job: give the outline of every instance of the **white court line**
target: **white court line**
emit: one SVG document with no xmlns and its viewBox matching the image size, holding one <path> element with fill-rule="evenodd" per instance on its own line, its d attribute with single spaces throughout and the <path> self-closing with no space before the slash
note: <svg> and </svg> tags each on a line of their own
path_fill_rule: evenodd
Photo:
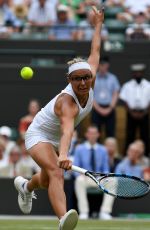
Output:
<svg viewBox="0 0 150 230">
<path fill-rule="evenodd" d="M 39 215 L 38 217 L 38 215 L 34 216 L 34 215 L 29 216 L 27 215 L 28 216 L 24 215 L 0 215 L 0 220 L 54 220 L 59 219 L 55 216 L 43 216 Z"/>
<path fill-rule="evenodd" d="M 36 229 L 45 230 L 54 230 L 59 228 L 57 227 L 52 227 L 50 226 L 46 227 L 38 226 L 40 225 L 29 227 L 30 226 L 25 226 L 19 225 L 21 226 L 16 226 L 15 229 L 17 230 L 35 230 L 33 229 L 38 230 Z M 133 230 L 133 228 L 131 227 L 114 227 L 116 226 L 112 227 L 108 226 L 106 227 L 102 227 L 98 226 L 100 227 L 86 227 L 87 230 L 109 230 L 107 229 L 112 230 Z M 8 226 L 4 226 L 0 225 L 0 229 L 3 230 L 4 230 L 8 229 Z M 13 229 L 15 228 L 13 226 L 9 226 L 9 229 Z M 149 227 L 147 227 L 145 228 L 144 226 L 144 230 L 149 230 Z M 142 228 L 140 229 L 142 230 Z"/>
</svg>

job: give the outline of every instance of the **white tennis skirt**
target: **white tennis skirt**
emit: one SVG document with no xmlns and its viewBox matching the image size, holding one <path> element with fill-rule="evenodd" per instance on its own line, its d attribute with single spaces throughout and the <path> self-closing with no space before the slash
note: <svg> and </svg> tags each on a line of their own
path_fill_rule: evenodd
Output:
<svg viewBox="0 0 150 230">
<path fill-rule="evenodd" d="M 25 145 L 27 150 L 28 150 L 40 142 L 47 142 L 51 144 L 52 144 L 56 151 L 57 149 L 58 151 L 59 142 L 57 141 L 50 140 L 47 135 L 43 132 L 39 132 L 27 131 L 25 135 Z"/>
</svg>

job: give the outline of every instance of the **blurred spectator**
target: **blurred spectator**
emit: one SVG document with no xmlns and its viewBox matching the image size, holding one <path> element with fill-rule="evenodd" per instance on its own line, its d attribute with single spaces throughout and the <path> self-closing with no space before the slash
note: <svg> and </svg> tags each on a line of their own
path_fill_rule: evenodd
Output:
<svg viewBox="0 0 150 230">
<path fill-rule="evenodd" d="M 91 6 L 96 6 L 98 7 L 101 1 L 97 0 L 84 0 L 84 1 L 82 0 L 77 6 L 75 10 L 75 13 L 77 17 L 78 22 L 80 22 L 80 20 L 82 20 L 86 19 L 86 15 L 88 10 L 91 9 Z"/>
<path fill-rule="evenodd" d="M 48 2 L 45 0 L 39 0 L 34 4 L 32 4 L 29 10 L 28 17 L 29 24 L 32 26 L 32 30 L 34 28 L 37 32 L 38 30 L 40 31 L 44 29 L 48 30 L 47 29 L 47 27 L 51 26 L 55 20 L 56 18 L 56 11 L 55 7 L 52 3 Z"/>
<path fill-rule="evenodd" d="M 122 86 L 120 94 L 120 98 L 124 103 L 126 107 L 127 113 L 126 135 L 126 147 L 132 142 L 134 141 L 137 133 L 137 129 L 139 129 L 139 133 L 140 137 L 144 142 L 145 146 L 145 153 L 148 154 L 149 152 L 149 119 L 150 97 L 150 82 L 144 78 L 144 71 L 146 67 L 145 64 L 133 64 L 135 65 L 131 65 L 132 77 L 132 79 L 127 82 Z"/>
<path fill-rule="evenodd" d="M 106 137 L 104 144 L 108 152 L 109 160 L 109 165 L 111 174 L 112 173 L 114 173 L 116 166 L 120 161 L 121 157 L 121 156 L 118 151 L 118 148 L 117 139 L 112 137 L 108 137 L 107 139 Z"/>
<path fill-rule="evenodd" d="M 6 165 L 7 161 L 7 159 L 4 155 L 5 147 L 5 143 L 3 139 L 1 137 L 0 139 L 0 168 Z"/>
<path fill-rule="evenodd" d="M 102 145 L 97 143 L 98 137 L 99 139 L 100 134 L 97 127 L 95 126 L 89 126 L 85 134 L 86 140 L 84 143 L 78 145 L 75 150 L 74 159 L 74 164 L 77 166 L 82 167 L 88 170 L 97 172 L 108 173 L 109 171 L 108 154 L 106 148 Z M 96 187 L 97 185 L 90 179 L 84 175 L 79 174 L 75 173 L 76 178 L 75 181 L 75 193 L 77 198 L 77 202 L 78 208 L 80 215 L 80 219 L 87 219 L 89 214 L 89 208 L 87 194 L 87 188 L 90 187 Z"/>
<path fill-rule="evenodd" d="M 11 140 L 11 133 L 12 135 L 11 129 L 7 126 L 4 126 L 0 127 L 0 138 L 2 138 L 4 142 L 5 145 L 4 158 L 8 158 L 9 154 L 10 154 L 10 150 L 11 150 L 14 145 L 15 147 L 15 142 Z"/>
<path fill-rule="evenodd" d="M 76 24 L 74 20 L 70 19 L 69 18 L 68 11 L 68 7 L 64 5 L 59 5 L 57 9 L 57 19 L 54 24 L 53 26 L 54 27 L 50 29 L 49 34 L 49 39 L 52 40 L 75 40 L 76 38 Z"/>
<path fill-rule="evenodd" d="M 139 162 L 143 170 L 144 179 L 147 181 L 150 181 L 150 160 L 149 158 L 150 154 L 146 154 L 148 155 L 147 157 L 144 155 L 145 151 L 145 145 L 143 141 L 139 139 L 138 139 L 133 143 L 136 143 L 137 147 L 138 146 L 140 153 L 140 162 Z"/>
<path fill-rule="evenodd" d="M 100 1 L 98 0 L 60 0 L 60 2 L 61 4 L 69 6 L 72 10 L 72 15 L 73 13 L 74 17 L 79 24 L 80 20 L 82 20 L 86 19 L 86 15 L 87 11 L 91 8 L 92 5 L 99 5 Z"/>
<path fill-rule="evenodd" d="M 12 5 L 16 6 L 14 5 L 19 5 L 22 4 L 20 5 L 25 4 L 27 7 L 31 2 L 33 0 L 11 0 L 12 4 Z"/>
<path fill-rule="evenodd" d="M 69 15 L 71 15 L 71 18 L 75 18 L 74 19 L 78 18 L 77 13 L 76 11 L 80 8 L 80 4 L 81 2 L 82 4 L 83 0 L 59 0 L 60 4 L 65 5 L 69 7 Z M 71 9 L 71 13 L 70 11 Z"/>
<path fill-rule="evenodd" d="M 28 9 L 26 5 L 24 4 L 18 4 L 13 6 L 13 11 L 16 17 L 19 22 L 19 27 L 18 25 L 19 29 L 19 30 L 21 33 L 26 25 L 27 19 Z"/>
<path fill-rule="evenodd" d="M 33 119 L 37 113 L 40 109 L 40 104 L 38 100 L 34 99 L 33 99 L 31 100 L 30 101 L 28 107 L 28 114 L 23 117 L 19 120 L 19 128 L 18 128 L 20 136 L 24 139 L 24 136 L 26 131 L 28 127 L 31 123 L 33 120 Z"/>
<path fill-rule="evenodd" d="M 86 15 L 86 19 L 81 21 L 79 24 L 78 33 L 77 31 L 77 36 L 78 40 L 90 40 L 92 39 L 92 35 L 94 30 L 93 25 L 93 11 L 89 10 L 90 11 L 87 11 Z M 103 23 L 102 32 L 101 30 L 101 35 L 100 35 L 102 39 L 103 40 L 107 40 L 108 38 L 108 31 L 105 27 Z"/>
<path fill-rule="evenodd" d="M 106 0 L 105 3 L 106 1 L 106 6 L 110 7 L 117 6 L 124 6 L 124 4 L 125 0 Z"/>
<path fill-rule="evenodd" d="M 147 13 L 147 7 L 149 3 L 149 0 L 144 0 L 136 1 L 136 5 L 135 2 L 135 0 L 125 0 L 125 4 L 124 4 L 126 9 L 127 9 L 128 12 L 132 15 L 134 15 L 140 12 Z"/>
<path fill-rule="evenodd" d="M 10 151 L 8 158 L 7 164 L 4 166 L 0 168 L 0 177 L 7 177 L 12 178 L 19 175 L 17 172 L 17 164 L 19 161 L 21 157 L 21 153 L 19 148 L 16 144 L 15 147 L 14 145 Z"/>
<path fill-rule="evenodd" d="M 105 125 L 106 135 L 106 137 L 114 137 L 115 135 L 115 110 L 118 99 L 120 86 L 117 76 L 109 72 L 109 66 L 110 68 L 109 59 L 106 57 L 100 59 L 99 69 L 96 77 L 94 91 L 94 103 L 92 115 L 92 123 L 96 124 L 100 129 L 102 125 Z"/>
<path fill-rule="evenodd" d="M 30 156 L 27 151 L 25 147 L 25 144 L 23 139 L 19 139 L 21 140 L 18 143 L 18 144 L 20 148 L 21 154 L 21 158 L 17 165 L 17 171 L 18 175 L 28 178 L 31 178 L 33 174 L 39 171 L 40 169 L 40 168 L 36 163 Z"/>
<path fill-rule="evenodd" d="M 143 169 L 148 168 L 150 167 L 150 159 L 144 155 L 145 153 L 145 146 L 144 142 L 140 139 L 138 139 L 133 142 L 138 146 L 140 154 L 140 160 L 139 158 L 140 161 L 139 162 Z"/>
<path fill-rule="evenodd" d="M 149 0 L 144 0 L 136 1 L 136 5 L 135 2 L 135 0 L 125 0 L 124 7 L 124 12 L 119 13 L 117 17 L 118 17 L 118 19 L 129 22 L 132 22 L 134 20 L 134 16 L 140 13 L 141 12 L 147 16 L 147 17 L 149 16 L 148 9 L 149 4 L 150 6 Z"/>
<path fill-rule="evenodd" d="M 46 0 L 46 4 L 52 4 L 55 8 L 59 3 L 61 1 L 58 0 Z M 36 4 L 37 4 L 39 0 L 26 0 L 28 3 L 29 1 L 31 5 Z"/>
<path fill-rule="evenodd" d="M 150 26 L 147 21 L 147 19 L 144 13 L 140 12 L 141 13 L 138 13 L 135 17 L 134 23 L 129 25 L 126 31 L 126 35 L 128 40 L 135 40 L 146 39 L 150 39 Z"/>
<path fill-rule="evenodd" d="M 118 153 L 118 149 L 117 140 L 115 138 L 109 137 L 105 139 L 105 146 L 108 152 L 109 160 L 109 162 L 110 172 L 113 173 L 115 172 L 116 167 L 120 161 L 120 154 Z M 112 216 L 111 216 L 114 200 L 115 198 L 109 195 L 105 194 L 104 195 L 103 200 L 101 206 L 99 218 L 104 220 L 108 220 L 112 219 Z"/>
<path fill-rule="evenodd" d="M 8 3 L 8 1 L 2 0 L 0 0 L 0 37 L 4 37 L 4 38 L 9 36 L 14 30 L 17 30 L 20 25 L 20 22 L 19 21 L 14 14 Z"/>
<path fill-rule="evenodd" d="M 126 157 L 118 164 L 116 168 L 115 173 L 121 174 L 125 174 L 138 177 L 141 178 L 143 178 L 143 170 L 141 165 L 140 164 L 140 152 L 139 147 L 136 143 L 132 143 L 128 146 L 127 153 L 127 157 Z"/>
</svg>

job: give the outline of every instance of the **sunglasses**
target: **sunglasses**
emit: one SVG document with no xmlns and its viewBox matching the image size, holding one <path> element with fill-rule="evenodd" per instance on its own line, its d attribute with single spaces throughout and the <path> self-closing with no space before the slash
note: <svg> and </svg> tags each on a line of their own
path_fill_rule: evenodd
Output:
<svg viewBox="0 0 150 230">
<path fill-rule="evenodd" d="M 93 77 L 90 75 L 86 75 L 84 76 L 73 76 L 69 78 L 73 81 L 80 82 L 83 80 L 83 81 L 87 81 Z"/>
</svg>

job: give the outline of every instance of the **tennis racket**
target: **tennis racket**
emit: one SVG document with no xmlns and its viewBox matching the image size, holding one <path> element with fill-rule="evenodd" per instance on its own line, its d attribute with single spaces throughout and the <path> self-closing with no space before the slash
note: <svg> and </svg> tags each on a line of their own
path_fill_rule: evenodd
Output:
<svg viewBox="0 0 150 230">
<path fill-rule="evenodd" d="M 113 174 L 115 173 L 106 174 L 91 172 L 85 169 L 72 165 L 72 170 L 79 173 L 83 174 L 88 177 L 92 179 L 98 186 L 102 191 L 117 198 L 128 199 L 134 199 L 142 197 L 149 193 L 150 189 L 150 185 L 148 183 L 141 179 L 137 177 L 124 174 Z"/>
</svg>

